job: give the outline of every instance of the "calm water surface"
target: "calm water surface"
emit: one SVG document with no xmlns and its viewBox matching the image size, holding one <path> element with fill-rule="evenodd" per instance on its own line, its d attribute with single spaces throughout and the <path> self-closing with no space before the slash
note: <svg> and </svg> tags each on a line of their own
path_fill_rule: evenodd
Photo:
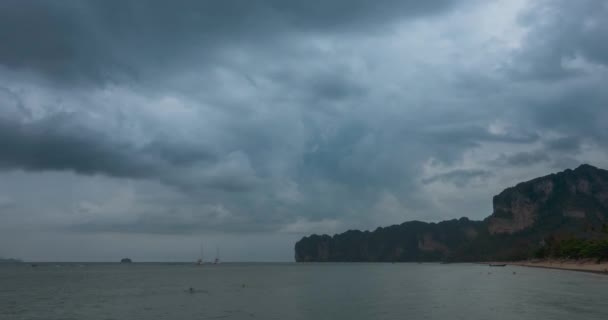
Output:
<svg viewBox="0 0 608 320">
<path fill-rule="evenodd" d="M 0 319 L 62 319 L 294 319 L 604 319 L 608 319 L 608 276 L 594 274 L 518 267 L 492 268 L 483 265 L 455 264 L 227 264 L 212 266 L 146 264 L 87 264 L 83 266 L 72 264 L 63 266 L 46 265 L 34 268 L 27 266 L 0 266 Z M 187 292 L 190 287 L 196 288 L 194 293 Z"/>
</svg>

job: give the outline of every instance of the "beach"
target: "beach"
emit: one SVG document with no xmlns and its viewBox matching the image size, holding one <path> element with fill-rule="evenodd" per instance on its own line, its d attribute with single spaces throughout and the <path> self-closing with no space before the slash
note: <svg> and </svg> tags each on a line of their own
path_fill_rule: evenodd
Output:
<svg viewBox="0 0 608 320">
<path fill-rule="evenodd" d="M 513 265 L 540 268 L 544 268 L 566 270 L 588 272 L 604 273 L 608 274 L 608 261 L 598 263 L 594 260 L 530 260 L 526 261 L 509 262 L 506 264 Z"/>
</svg>

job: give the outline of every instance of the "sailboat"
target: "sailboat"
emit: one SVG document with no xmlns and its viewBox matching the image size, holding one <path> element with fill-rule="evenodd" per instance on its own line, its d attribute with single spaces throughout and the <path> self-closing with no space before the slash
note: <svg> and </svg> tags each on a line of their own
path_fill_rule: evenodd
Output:
<svg viewBox="0 0 608 320">
<path fill-rule="evenodd" d="M 216 255 L 214 260 L 214 264 L 218 264 L 220 263 L 219 256 L 219 248 L 216 248 Z"/>
<path fill-rule="evenodd" d="M 200 252 L 200 256 L 196 263 L 196 265 L 202 265 L 204 264 L 203 257 L 203 247 L 201 243 Z"/>
</svg>

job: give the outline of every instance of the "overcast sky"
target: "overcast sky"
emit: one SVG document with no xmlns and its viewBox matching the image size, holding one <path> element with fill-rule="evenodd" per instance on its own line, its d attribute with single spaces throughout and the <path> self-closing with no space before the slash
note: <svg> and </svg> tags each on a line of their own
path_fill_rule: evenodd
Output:
<svg viewBox="0 0 608 320">
<path fill-rule="evenodd" d="M 188 261 L 197 259 L 201 242 L 210 257 L 218 246 L 225 261 L 292 261 L 294 241 L 310 233 L 336 233 L 352 228 L 369 229 L 410 220 L 437 221 L 463 216 L 481 220 L 492 212 L 492 196 L 515 183 L 586 163 L 608 169 L 608 0 L 435 0 L 324 0 L 46 1 L 4 0 L 0 2 L 0 256 L 59 261 L 115 261 L 128 256 L 137 261 Z"/>
</svg>

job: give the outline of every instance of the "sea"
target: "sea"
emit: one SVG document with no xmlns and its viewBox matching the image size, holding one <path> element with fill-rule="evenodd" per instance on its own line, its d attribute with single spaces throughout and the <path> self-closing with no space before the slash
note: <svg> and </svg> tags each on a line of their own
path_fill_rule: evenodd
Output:
<svg viewBox="0 0 608 320">
<path fill-rule="evenodd" d="M 46 263 L 33 267 L 28 264 L 0 265 L 0 320 L 38 319 L 42 320 L 123 319 L 135 320 L 176 319 L 449 319 L 608 319 L 608 275 L 511 266 L 501 267 L 473 264 L 394 263 L 227 263 L 212 265 L 145 263 L 115 264 Z"/>
</svg>

